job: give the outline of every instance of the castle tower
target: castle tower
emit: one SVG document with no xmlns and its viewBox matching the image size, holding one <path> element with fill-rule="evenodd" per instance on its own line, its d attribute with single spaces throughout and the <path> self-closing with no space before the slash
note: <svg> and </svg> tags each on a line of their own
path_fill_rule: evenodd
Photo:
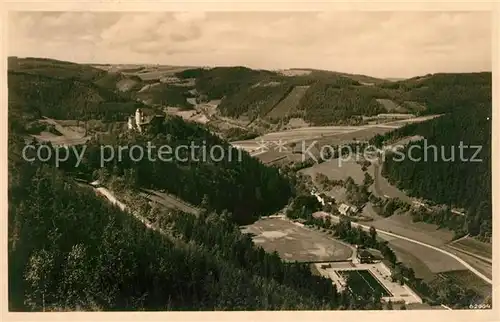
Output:
<svg viewBox="0 0 500 322">
<path fill-rule="evenodd" d="M 139 126 L 142 122 L 142 112 L 139 108 L 136 110 L 135 117 L 135 121 L 137 126 Z"/>
</svg>

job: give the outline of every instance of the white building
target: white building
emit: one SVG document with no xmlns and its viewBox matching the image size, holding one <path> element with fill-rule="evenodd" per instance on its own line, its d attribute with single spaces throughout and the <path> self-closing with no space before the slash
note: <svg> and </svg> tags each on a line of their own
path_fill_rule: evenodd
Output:
<svg viewBox="0 0 500 322">
<path fill-rule="evenodd" d="M 150 122 L 146 119 L 146 117 L 144 113 L 140 108 L 138 108 L 135 113 L 135 120 L 133 120 L 133 117 L 129 117 L 128 124 L 128 128 L 131 129 L 137 129 L 141 133 L 144 126 Z"/>
<path fill-rule="evenodd" d="M 313 190 L 312 192 L 311 190 L 311 195 L 314 195 L 317 199 L 323 206 L 325 205 L 325 201 L 318 193 Z"/>
<path fill-rule="evenodd" d="M 338 207 L 338 211 L 343 215 L 349 216 L 350 215 L 354 215 L 359 211 L 358 207 L 354 206 L 351 206 L 343 203 Z"/>
<path fill-rule="evenodd" d="M 128 119 L 128 129 L 132 130 L 136 130 L 140 132 L 146 127 L 152 123 L 155 123 L 156 121 L 160 121 L 165 119 L 165 114 L 159 113 L 152 114 L 153 111 L 149 109 L 146 110 L 147 114 L 139 108 L 135 111 L 135 116 L 130 116 Z"/>
<path fill-rule="evenodd" d="M 338 211 L 343 215 L 348 215 L 348 214 L 350 207 L 347 205 L 343 203 L 344 204 L 342 204 L 338 207 Z"/>
</svg>

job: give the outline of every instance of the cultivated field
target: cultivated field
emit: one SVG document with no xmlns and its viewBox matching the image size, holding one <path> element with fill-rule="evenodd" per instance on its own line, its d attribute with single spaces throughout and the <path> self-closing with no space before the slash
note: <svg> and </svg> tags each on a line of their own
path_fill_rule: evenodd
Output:
<svg viewBox="0 0 500 322">
<path fill-rule="evenodd" d="M 455 271 L 451 271 L 439 274 L 448 277 L 457 282 L 457 284 L 466 285 L 473 290 L 484 297 L 492 296 L 492 286 L 487 283 L 480 278 L 475 275 L 468 270 L 459 270 Z"/>
<path fill-rule="evenodd" d="M 394 126 L 383 126 L 378 124 L 376 125 L 371 125 L 355 127 L 352 131 L 346 131 L 338 133 L 328 134 L 328 133 L 321 137 L 315 140 L 319 146 L 330 144 L 331 145 L 339 145 L 344 144 L 355 141 L 367 141 L 373 137 L 378 134 L 382 135 L 388 132 L 395 130 L 398 127 Z M 310 142 L 306 142 L 307 147 Z"/>
<path fill-rule="evenodd" d="M 406 113 L 407 111 L 408 110 L 404 108 L 397 104 L 391 100 L 387 99 L 376 99 L 376 100 L 379 104 L 383 105 L 386 110 L 390 113 L 394 112 L 399 113 Z"/>
<path fill-rule="evenodd" d="M 491 259 L 492 257 L 492 244 L 482 242 L 473 238 L 467 237 L 450 243 L 452 246 L 463 250 L 469 252 Z"/>
<path fill-rule="evenodd" d="M 166 107 L 168 108 L 164 108 L 164 112 L 169 115 L 173 115 L 178 116 L 182 118 L 187 121 L 190 121 L 202 124 L 206 124 L 210 121 L 206 115 L 200 111 L 199 111 L 195 109 L 185 110 L 175 107 Z"/>
<path fill-rule="evenodd" d="M 352 256 L 352 251 L 351 247 L 324 234 L 317 231 L 311 230 L 284 219 L 274 218 L 264 218 L 250 225 L 242 227 L 244 233 L 250 233 L 254 235 L 253 240 L 256 245 L 262 247 L 265 251 L 270 252 L 277 251 L 281 258 L 288 261 L 299 261 L 303 262 L 314 261 L 325 261 L 346 260 Z"/>
<path fill-rule="evenodd" d="M 308 139 L 317 138 L 324 136 L 334 135 L 353 131 L 361 129 L 359 127 L 351 126 L 316 126 L 312 127 L 299 128 L 283 131 L 268 133 L 255 139 L 257 140 L 278 140 L 280 139 L 287 142 L 306 140 Z"/>
<path fill-rule="evenodd" d="M 301 76 L 310 74 L 313 71 L 309 70 L 293 69 L 290 69 L 286 70 L 282 70 L 278 72 L 285 76 Z"/>
<path fill-rule="evenodd" d="M 124 72 L 124 74 L 129 75 L 134 75 L 140 77 L 143 81 L 158 80 L 167 76 L 172 76 L 176 73 L 181 72 L 187 69 L 191 69 L 193 67 L 170 66 L 159 66 L 157 67 L 152 67 L 144 69 L 138 72 Z"/>
<path fill-rule="evenodd" d="M 295 112 L 300 100 L 303 96 L 309 87 L 310 86 L 295 86 L 290 93 L 273 108 L 265 117 L 272 118 L 280 118 L 288 115 L 291 113 Z"/>
<path fill-rule="evenodd" d="M 478 257 L 467 254 L 445 245 L 441 248 L 455 255 L 465 261 L 474 268 L 484 275 L 490 279 L 492 278 L 492 261 L 486 261 Z"/>
<path fill-rule="evenodd" d="M 147 198 L 152 201 L 160 204 L 168 208 L 173 209 L 177 209 L 187 213 L 197 215 L 199 214 L 199 210 L 193 206 L 171 195 L 157 191 L 149 189 L 143 189 L 143 192 L 140 193 L 140 195 Z"/>
<path fill-rule="evenodd" d="M 309 150 L 314 155 L 318 155 L 321 147 L 327 145 L 340 145 L 356 141 L 366 141 L 378 134 L 383 134 L 395 129 L 402 125 L 398 125 L 376 124 L 378 125 L 354 126 L 326 126 L 304 127 L 281 131 L 268 133 L 251 140 L 240 141 L 231 143 L 239 146 L 247 150 L 253 150 L 259 146 L 257 142 L 263 141 L 268 143 L 279 142 L 283 144 L 290 144 L 295 143 L 301 150 L 306 150 L 312 145 L 313 147 Z"/>
</svg>

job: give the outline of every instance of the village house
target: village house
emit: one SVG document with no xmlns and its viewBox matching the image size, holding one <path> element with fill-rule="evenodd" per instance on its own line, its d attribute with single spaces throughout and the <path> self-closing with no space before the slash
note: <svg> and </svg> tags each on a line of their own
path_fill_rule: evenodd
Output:
<svg viewBox="0 0 500 322">
<path fill-rule="evenodd" d="M 359 208 L 353 205 L 348 205 L 344 203 L 343 203 L 338 207 L 338 211 L 343 215 L 348 216 L 352 216 L 357 214 L 359 210 Z"/>
</svg>

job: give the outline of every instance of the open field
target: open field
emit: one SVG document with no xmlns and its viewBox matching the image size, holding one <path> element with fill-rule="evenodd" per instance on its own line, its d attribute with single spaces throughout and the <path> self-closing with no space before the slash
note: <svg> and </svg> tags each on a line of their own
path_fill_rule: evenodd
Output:
<svg viewBox="0 0 500 322">
<path fill-rule="evenodd" d="M 255 157 L 265 164 L 273 163 L 274 162 L 282 159 L 287 158 L 290 153 L 290 152 L 285 151 L 281 152 L 277 151 L 274 151 L 270 150 L 272 151 L 268 151 L 261 154 L 257 154 Z"/>
<path fill-rule="evenodd" d="M 285 69 L 287 70 L 283 70 L 277 71 L 281 74 L 285 76 L 301 76 L 311 74 L 312 71 L 311 70 L 303 69 Z"/>
<path fill-rule="evenodd" d="M 55 128 L 61 135 L 55 135 L 49 132 L 42 132 L 38 135 L 30 135 L 39 141 L 44 142 L 50 142 L 54 145 L 60 145 L 58 146 L 67 145 L 69 146 L 74 145 L 80 145 L 86 143 L 90 138 L 90 136 L 85 136 L 85 130 L 82 128 L 74 126 L 63 126 L 57 121 L 49 118 L 45 118 L 39 121 L 42 123 L 46 123 L 54 126 Z"/>
<path fill-rule="evenodd" d="M 266 134 L 255 139 L 258 140 L 262 140 L 266 141 L 277 140 L 281 139 L 287 142 L 298 141 L 320 137 L 322 136 L 333 135 L 354 131 L 360 129 L 359 127 L 351 126 L 315 126 L 311 127 L 299 128 L 289 130 L 274 132 Z"/>
<path fill-rule="evenodd" d="M 72 140 L 76 139 L 80 139 L 84 137 L 85 133 L 80 130 L 78 131 L 74 131 L 67 127 L 63 126 L 56 120 L 48 118 L 45 118 L 39 121 L 42 123 L 45 123 L 53 125 L 57 131 L 61 133 L 66 139 Z M 83 127 L 82 130 L 84 130 Z"/>
<path fill-rule="evenodd" d="M 310 86 L 295 86 L 288 95 L 277 104 L 273 108 L 265 117 L 272 118 L 280 118 L 288 115 L 296 111 L 298 105 L 300 100 L 303 96 L 309 87 Z"/>
<path fill-rule="evenodd" d="M 443 249 L 455 255 L 465 261 L 474 268 L 484 275 L 490 279 L 492 278 L 492 262 L 488 262 L 476 257 L 462 252 L 445 245 L 446 246 L 442 246 Z"/>
<path fill-rule="evenodd" d="M 88 141 L 88 137 L 77 139 L 69 139 L 63 136 L 56 136 L 50 133 L 46 132 L 43 132 L 39 135 L 32 135 L 32 138 L 33 137 L 39 141 L 44 142 L 51 142 L 52 145 L 59 146 L 67 146 L 80 145 L 84 144 Z"/>
<path fill-rule="evenodd" d="M 477 253 L 466 251 L 461 248 L 454 247 L 453 245 L 447 243 L 446 248 L 456 251 L 458 251 L 458 253 L 472 257 L 482 262 L 486 263 L 490 265 L 492 264 L 492 258 L 485 257 L 477 254 Z"/>
<path fill-rule="evenodd" d="M 157 191 L 149 189 L 144 189 L 140 194 L 150 200 L 160 204 L 168 208 L 181 210 L 181 211 L 192 214 L 197 215 L 199 214 L 199 210 L 193 206 L 171 195 Z"/>
<path fill-rule="evenodd" d="M 376 125 L 360 126 L 355 129 L 351 131 L 345 131 L 340 133 L 325 135 L 312 141 L 317 141 L 316 145 L 320 146 L 329 144 L 330 145 L 339 145 L 344 144 L 355 141 L 367 141 L 373 137 L 378 134 L 382 135 L 388 132 L 395 130 L 398 127 L 394 126 L 385 126 L 378 124 Z M 306 147 L 313 142 L 306 141 Z"/>
<path fill-rule="evenodd" d="M 64 131 L 72 131 L 74 135 L 79 135 L 81 138 L 85 134 L 85 126 L 89 133 L 109 133 L 127 131 L 127 122 L 104 122 L 98 119 L 92 119 L 87 121 L 67 120 L 57 120 L 56 122 L 64 128 Z"/>
<path fill-rule="evenodd" d="M 374 179 L 373 190 L 377 196 L 381 197 L 390 198 L 397 198 L 408 203 L 412 203 L 412 199 L 406 195 L 403 191 L 392 185 L 390 183 L 386 178 L 382 176 L 381 171 L 381 165 L 373 163 L 373 169 L 372 176 Z"/>
<path fill-rule="evenodd" d="M 311 126 L 302 118 L 291 118 L 285 127 L 288 128 L 292 129 L 295 128 L 306 127 Z"/>
<path fill-rule="evenodd" d="M 398 261 L 413 269 L 416 277 L 428 282 L 432 281 L 436 276 L 424 262 L 418 257 L 410 251 L 409 245 L 406 247 L 395 246 L 397 245 L 391 242 L 390 247 L 394 252 L 396 256 Z M 390 238 L 386 238 L 384 235 L 384 240 L 390 239 L 391 241 L 395 239 L 388 236 L 386 236 Z"/>
<path fill-rule="evenodd" d="M 466 237 L 451 243 L 450 245 L 468 252 L 474 253 L 481 256 L 492 259 L 492 244 L 486 243 L 480 241 L 470 237 Z"/>
<path fill-rule="evenodd" d="M 422 261 L 429 269 L 433 273 L 438 273 L 447 271 L 458 270 L 463 270 L 464 266 L 456 260 L 448 256 L 443 256 L 443 254 L 437 251 L 421 245 L 404 240 L 400 239 L 393 239 L 388 241 L 390 246 L 394 246 L 398 248 L 411 254 Z"/>
<path fill-rule="evenodd" d="M 118 89 L 120 91 L 125 92 L 130 90 L 137 86 L 139 82 L 136 81 L 131 79 L 121 79 L 116 85 L 116 89 Z"/>
<path fill-rule="evenodd" d="M 484 297 L 492 296 L 492 286 L 490 285 L 467 270 L 458 270 L 446 272 L 439 274 L 448 277 L 457 282 L 457 284 L 465 285 Z"/>
<path fill-rule="evenodd" d="M 142 70 L 138 72 L 125 72 L 122 74 L 129 75 L 134 75 L 140 77 L 142 80 L 147 81 L 154 80 L 158 80 L 163 77 L 168 76 L 172 76 L 176 73 L 181 72 L 187 69 L 191 69 L 193 67 L 171 66 L 160 66 L 156 67 L 148 68 Z"/>
<path fill-rule="evenodd" d="M 410 122 L 421 122 L 437 116 L 428 116 L 426 117 L 419 117 L 412 119 L 381 124 L 358 126 L 321 126 L 303 127 L 268 133 L 251 140 L 237 141 L 230 143 L 249 151 L 253 150 L 259 147 L 258 142 L 280 142 L 286 144 L 297 143 L 301 149 L 307 150 L 312 144 L 311 153 L 318 155 L 322 146 L 327 145 L 340 145 L 356 141 L 366 141 L 378 134 L 383 134 L 405 125 Z"/>
<path fill-rule="evenodd" d="M 346 200 L 346 189 L 342 187 L 338 186 L 336 186 L 329 190 L 324 192 L 327 196 L 331 196 L 332 197 L 336 200 Z"/>
<path fill-rule="evenodd" d="M 364 177 L 364 173 L 361 168 L 361 165 L 357 164 L 355 160 L 333 159 L 322 163 L 316 164 L 311 167 L 300 170 L 299 172 L 305 175 L 310 175 L 314 179 L 317 173 L 321 173 L 325 175 L 330 179 L 335 180 L 344 180 L 351 176 L 357 184 L 362 184 Z"/>
<path fill-rule="evenodd" d="M 166 114 L 178 116 L 182 118 L 187 121 L 190 121 L 202 124 L 207 124 L 210 120 L 200 108 L 194 108 L 190 109 L 175 107 L 167 107 L 163 109 Z M 192 103 L 191 100 L 195 100 L 188 97 L 187 102 L 196 105 L 196 103 Z"/>
<path fill-rule="evenodd" d="M 431 115 L 418 117 L 410 119 L 400 120 L 387 123 L 385 125 L 400 126 L 398 127 L 403 126 L 407 124 L 422 122 L 432 119 L 442 116 L 441 114 L 439 115 Z"/>
<path fill-rule="evenodd" d="M 402 107 L 394 102 L 394 101 L 387 99 L 376 99 L 376 101 L 380 104 L 390 113 L 394 112 L 399 113 L 406 113 L 407 111 L 408 110 L 403 107 Z"/>
<path fill-rule="evenodd" d="M 250 233 L 254 235 L 253 240 L 256 245 L 262 247 L 265 251 L 270 252 L 277 251 L 282 259 L 288 261 L 299 261 L 303 262 L 314 261 L 325 261 L 346 260 L 352 256 L 352 248 L 341 242 L 329 237 L 325 234 L 299 226 L 287 220 L 276 218 L 264 218 L 250 225 L 242 227 L 244 233 Z"/>
<path fill-rule="evenodd" d="M 372 215 L 371 217 L 375 219 L 369 224 L 374 226 L 377 229 L 388 231 L 427 243 L 434 246 L 441 246 L 447 243 L 453 239 L 454 235 L 452 231 L 445 229 L 440 229 L 435 225 L 422 222 L 412 222 L 412 217 L 408 214 L 395 214 L 386 218 L 378 216 L 378 219 Z"/>
</svg>

